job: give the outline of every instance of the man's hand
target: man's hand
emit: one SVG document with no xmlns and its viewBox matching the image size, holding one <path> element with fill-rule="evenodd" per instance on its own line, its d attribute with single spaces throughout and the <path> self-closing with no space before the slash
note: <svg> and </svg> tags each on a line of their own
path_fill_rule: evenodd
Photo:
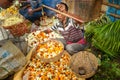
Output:
<svg viewBox="0 0 120 80">
<path fill-rule="evenodd" d="M 35 12 L 30 8 L 29 10 L 28 8 L 28 14 L 31 15 Z"/>
<path fill-rule="evenodd" d="M 43 31 L 48 34 L 52 32 L 50 29 L 48 29 L 46 30 Z"/>
</svg>

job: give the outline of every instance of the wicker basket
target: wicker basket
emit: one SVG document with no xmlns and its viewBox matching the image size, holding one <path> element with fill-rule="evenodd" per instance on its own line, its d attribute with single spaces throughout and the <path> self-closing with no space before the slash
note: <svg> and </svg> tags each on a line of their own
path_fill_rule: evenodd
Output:
<svg viewBox="0 0 120 80">
<path fill-rule="evenodd" d="M 54 41 L 57 42 L 63 46 L 63 50 L 57 55 L 51 58 L 46 58 L 37 56 L 37 58 L 41 59 L 43 62 L 48 63 L 58 61 L 60 59 L 64 52 L 64 48 L 63 44 L 59 41 L 55 40 L 48 40 L 50 41 Z M 37 47 L 36 47 L 33 52 L 33 54 L 36 54 L 36 51 Z M 46 42 L 45 41 L 45 43 L 46 43 Z M 48 42 L 48 41 L 47 41 L 47 42 Z"/>
<path fill-rule="evenodd" d="M 94 75 L 98 67 L 98 62 L 96 57 L 94 57 L 96 56 L 91 53 L 87 51 L 81 51 L 81 52 L 74 54 L 71 58 L 70 64 L 70 68 L 74 71 L 72 72 L 75 72 L 78 77 L 87 78 L 88 78 Z"/>
<path fill-rule="evenodd" d="M 26 33 L 30 31 L 30 25 L 29 27 L 30 22 L 26 20 L 24 21 L 21 23 L 20 23 L 10 26 L 5 27 L 3 26 L 6 30 L 7 28 L 13 36 L 18 37 L 22 36 Z"/>
</svg>

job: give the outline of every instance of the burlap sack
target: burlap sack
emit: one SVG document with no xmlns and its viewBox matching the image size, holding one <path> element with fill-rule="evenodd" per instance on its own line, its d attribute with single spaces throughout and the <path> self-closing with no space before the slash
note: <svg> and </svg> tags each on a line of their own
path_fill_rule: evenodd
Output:
<svg viewBox="0 0 120 80">
<path fill-rule="evenodd" d="M 20 49 L 15 46 L 11 41 L 7 41 L 0 49 L 0 79 L 4 79 L 5 78 L 9 75 L 21 69 L 26 63 L 26 59 L 24 55 L 20 50 Z"/>
</svg>

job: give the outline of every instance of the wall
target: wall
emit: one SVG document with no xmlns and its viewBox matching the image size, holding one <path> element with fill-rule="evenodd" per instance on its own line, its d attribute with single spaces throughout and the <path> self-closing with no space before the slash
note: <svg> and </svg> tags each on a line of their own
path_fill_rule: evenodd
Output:
<svg viewBox="0 0 120 80">
<path fill-rule="evenodd" d="M 98 17 L 99 16 L 100 16 L 101 7 L 102 1 L 103 0 L 63 0 L 64 3 L 65 1 L 68 5 L 70 10 L 68 11 L 75 14 L 76 15 L 77 15 L 85 21 L 89 21 Z"/>
<path fill-rule="evenodd" d="M 69 9 L 70 14 L 71 13 L 74 13 L 75 1 L 76 0 L 62 0 L 62 2 L 64 2 L 68 5 Z"/>
</svg>

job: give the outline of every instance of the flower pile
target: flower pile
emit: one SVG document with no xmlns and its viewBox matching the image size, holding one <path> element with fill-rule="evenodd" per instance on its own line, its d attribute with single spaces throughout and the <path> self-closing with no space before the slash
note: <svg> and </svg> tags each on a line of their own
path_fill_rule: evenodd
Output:
<svg viewBox="0 0 120 80">
<path fill-rule="evenodd" d="M 28 75 L 28 80 L 78 80 L 74 73 L 72 71 L 68 66 L 70 60 L 70 56 L 67 54 L 63 54 L 60 60 L 56 62 L 45 63 L 41 61 L 39 60 L 41 59 L 36 58 L 36 55 L 33 56 L 30 63 L 29 64 L 26 68 L 23 75 L 27 75 L 26 74 Z"/>
<path fill-rule="evenodd" d="M 17 8 L 14 6 L 12 6 L 8 8 L 1 11 L 0 15 L 0 19 L 5 19 L 11 16 L 16 15 L 19 13 Z"/>
<path fill-rule="evenodd" d="M 36 49 L 36 53 L 38 57 L 45 58 L 45 59 L 52 58 L 56 56 L 61 53 L 64 49 L 64 47 L 62 43 L 58 41 L 54 40 L 50 40 L 46 42 L 38 45 Z"/>
<path fill-rule="evenodd" d="M 52 37 L 52 39 L 59 38 L 64 38 L 58 34 L 54 32 L 52 32 L 48 34 L 47 34 L 42 31 L 36 31 L 31 33 L 26 37 L 26 40 L 28 44 L 28 46 L 33 47 L 34 47 L 40 43 L 46 42 L 47 41 L 51 39 Z"/>
</svg>

